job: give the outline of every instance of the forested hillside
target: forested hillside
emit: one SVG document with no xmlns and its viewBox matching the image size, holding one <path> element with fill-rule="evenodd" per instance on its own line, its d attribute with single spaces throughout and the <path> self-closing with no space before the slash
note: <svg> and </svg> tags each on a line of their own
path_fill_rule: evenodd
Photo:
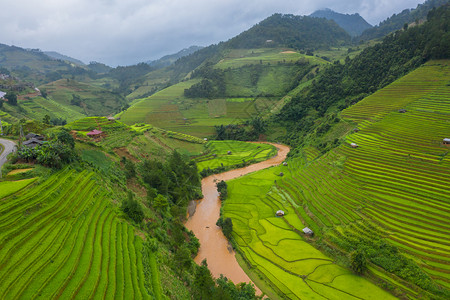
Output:
<svg viewBox="0 0 450 300">
<path fill-rule="evenodd" d="M 316 79 L 310 87 L 301 92 L 288 103 L 275 119 L 285 123 L 291 133 L 287 136 L 286 141 L 294 146 L 302 145 L 304 136 L 315 126 L 314 118 L 322 117 L 336 109 L 340 110 L 353 104 L 379 89 L 385 86 L 416 68 L 429 59 L 450 58 L 450 33 L 448 32 L 450 16 L 450 10 L 448 5 L 432 11 L 428 14 L 428 21 L 424 25 L 410 28 L 406 31 L 398 31 L 384 38 L 383 42 L 367 49 L 353 59 L 346 59 L 345 65 L 337 62 L 330 66 Z M 328 131 L 326 128 L 322 128 L 322 132 Z M 330 125 L 322 124 L 321 126 L 329 127 Z"/>
<path fill-rule="evenodd" d="M 425 20 L 429 11 L 433 9 L 443 5 L 449 2 L 448 0 L 426 0 L 423 4 L 419 4 L 415 9 L 406 9 L 399 13 L 395 14 L 383 21 L 379 24 L 375 26 L 364 31 L 358 38 L 360 40 L 369 40 L 377 38 L 381 38 L 390 33 L 403 28 L 407 24 L 415 24 L 417 25 Z"/>
</svg>

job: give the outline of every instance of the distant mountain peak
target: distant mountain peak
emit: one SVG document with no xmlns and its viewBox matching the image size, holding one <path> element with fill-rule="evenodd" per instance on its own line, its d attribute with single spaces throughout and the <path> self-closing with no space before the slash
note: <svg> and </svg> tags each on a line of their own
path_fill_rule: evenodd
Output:
<svg viewBox="0 0 450 300">
<path fill-rule="evenodd" d="M 314 12 L 309 16 L 319 18 L 323 18 L 334 21 L 348 33 L 353 37 L 358 36 L 365 30 L 372 27 L 368 22 L 357 13 L 351 14 L 344 14 L 336 12 L 328 8 L 324 8 Z"/>
</svg>

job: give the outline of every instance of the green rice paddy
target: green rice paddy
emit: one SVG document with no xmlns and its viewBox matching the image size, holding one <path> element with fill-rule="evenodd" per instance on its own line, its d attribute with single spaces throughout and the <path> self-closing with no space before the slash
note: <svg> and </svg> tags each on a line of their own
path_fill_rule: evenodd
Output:
<svg viewBox="0 0 450 300">
<path fill-rule="evenodd" d="M 120 219 L 106 192 L 99 184 L 93 172 L 84 171 L 80 173 L 67 169 L 53 175 L 43 183 L 30 189 L 22 189 L 7 197 L 2 197 L 0 207 L 0 299 L 34 299 L 77 298 L 81 299 L 114 298 L 151 299 L 148 289 L 152 290 L 151 284 L 144 286 L 146 281 L 143 269 L 141 249 L 143 241 L 140 237 L 136 236 L 132 227 Z"/>
<path fill-rule="evenodd" d="M 276 154 L 276 148 L 273 146 L 268 144 L 250 143 L 238 141 L 230 141 L 211 141 L 207 143 L 205 149 L 206 154 L 196 158 L 195 160 L 199 171 L 206 169 L 214 169 L 220 167 L 232 167 L 244 163 L 256 163 L 268 159 Z M 227 154 L 229 150 L 231 154 Z"/>
<path fill-rule="evenodd" d="M 223 208 L 224 216 L 232 218 L 235 240 L 248 264 L 281 293 L 291 299 L 318 298 L 339 299 L 356 297 L 362 299 L 387 299 L 390 295 L 363 278 L 356 276 L 311 246 L 310 242 L 320 238 L 331 250 L 353 239 L 377 240 L 381 238 L 412 259 L 431 280 L 433 287 L 425 290 L 371 263 L 368 273 L 402 296 L 412 298 L 448 295 L 450 286 L 449 266 L 450 207 L 448 202 L 450 191 L 450 149 L 441 143 L 450 133 L 450 61 L 432 61 L 342 112 L 345 122 L 353 122 L 360 130 L 349 134 L 343 144 L 317 159 L 320 149 L 304 148 L 304 157 L 289 161 L 289 165 L 265 170 L 228 182 L 229 192 Z M 300 231 L 307 226 L 315 232 L 315 238 L 311 240 Z M 285 218 L 274 217 L 278 208 L 286 212 Z M 357 143 L 359 148 L 350 148 L 350 143 Z M 403 107 L 407 113 L 399 112 Z M 278 176 L 281 171 L 285 176 Z"/>
</svg>

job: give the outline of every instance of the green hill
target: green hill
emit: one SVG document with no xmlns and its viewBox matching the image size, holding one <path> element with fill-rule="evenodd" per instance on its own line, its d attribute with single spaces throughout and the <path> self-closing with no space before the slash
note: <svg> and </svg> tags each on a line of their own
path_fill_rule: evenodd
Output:
<svg viewBox="0 0 450 300">
<path fill-rule="evenodd" d="M 224 216 L 232 218 L 235 241 L 247 263 L 281 292 L 293 299 L 302 298 L 306 295 L 325 296 L 332 299 L 340 299 L 339 292 L 350 292 L 345 288 L 352 283 L 351 275 L 317 252 L 306 241 L 334 257 L 341 265 L 351 266 L 347 254 L 357 250 L 363 251 L 369 263 L 366 275 L 380 281 L 398 297 L 449 298 L 450 278 L 448 274 L 448 251 L 447 238 L 449 234 L 448 186 L 450 161 L 448 157 L 448 148 L 441 144 L 448 131 L 449 99 L 450 61 L 432 61 L 342 112 L 343 123 L 355 124 L 360 130 L 355 133 L 348 133 L 343 144 L 320 157 L 320 149 L 304 148 L 302 157 L 291 160 L 288 165 L 260 172 L 229 183 L 228 196 L 224 206 Z M 358 294 L 357 289 L 351 289 L 352 295 L 366 299 L 385 298 L 375 292 Z M 313 229 L 316 239 L 305 238 L 301 232 L 304 226 Z M 286 212 L 286 217 L 276 218 L 275 213 L 279 208 Z M 350 143 L 358 144 L 357 148 L 350 147 Z M 399 109 L 406 109 L 407 113 L 399 113 Z"/>
<path fill-rule="evenodd" d="M 236 49 L 245 48 L 260 48 L 269 46 L 282 47 L 286 47 L 298 49 L 314 49 L 345 44 L 350 42 L 350 36 L 341 28 L 336 23 L 332 21 L 304 16 L 275 14 L 270 17 L 262 21 L 248 30 L 231 39 L 227 43 L 227 47 Z"/>
<path fill-rule="evenodd" d="M 304 77 L 315 66 L 329 63 L 323 59 L 299 53 L 291 49 L 275 48 L 263 48 L 265 49 L 229 50 L 222 60 L 215 65 L 199 69 L 190 76 L 194 79 L 181 82 L 156 93 L 150 97 L 135 101 L 130 108 L 120 115 L 121 120 L 127 124 L 145 122 L 164 129 L 176 131 L 202 137 L 214 134 L 214 126 L 248 120 L 257 115 L 263 115 L 269 113 L 285 94 L 303 80 L 308 80 Z M 186 96 L 185 90 L 192 90 L 200 84 L 206 78 L 211 78 L 212 89 L 218 89 L 217 85 L 222 85 L 222 93 L 213 95 L 203 93 L 202 90 L 190 97 Z"/>
<path fill-rule="evenodd" d="M 358 38 L 360 40 L 369 40 L 383 37 L 394 31 L 399 30 L 403 28 L 405 24 L 410 24 L 417 25 L 425 20 L 429 11 L 433 9 L 449 3 L 449 0 L 426 0 L 423 4 L 419 4 L 415 9 L 406 9 L 399 13 L 393 15 L 385 20 L 381 22 L 377 25 L 364 31 Z"/>
<path fill-rule="evenodd" d="M 330 9 L 324 9 L 322 10 L 318 10 L 312 13 L 309 17 L 324 18 L 329 20 L 333 20 L 349 34 L 353 37 L 359 36 L 363 31 L 372 27 L 369 23 L 357 13 L 351 15 L 338 13 Z"/>
</svg>

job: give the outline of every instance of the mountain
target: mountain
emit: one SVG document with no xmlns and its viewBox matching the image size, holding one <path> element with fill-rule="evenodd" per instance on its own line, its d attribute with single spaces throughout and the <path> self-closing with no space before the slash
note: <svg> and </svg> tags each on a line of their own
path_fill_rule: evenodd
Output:
<svg viewBox="0 0 450 300">
<path fill-rule="evenodd" d="M 233 38 L 226 43 L 229 48 L 246 48 L 271 47 L 288 47 L 298 49 L 315 49 L 341 45 L 349 43 L 351 39 L 350 35 L 341 28 L 333 21 L 305 16 L 297 16 L 290 14 L 274 14 L 246 31 Z"/>
<path fill-rule="evenodd" d="M 357 13 L 353 14 L 344 14 L 336 12 L 330 9 L 324 9 L 322 10 L 318 10 L 311 14 L 310 17 L 320 18 L 324 18 L 329 20 L 333 20 L 349 34 L 353 37 L 358 36 L 365 30 L 372 27 L 368 22 Z"/>
<path fill-rule="evenodd" d="M 449 3 L 449 0 L 429 0 L 421 4 L 420 4 L 414 9 L 404 9 L 401 13 L 397 14 L 393 14 L 392 16 L 381 22 L 377 25 L 364 31 L 359 38 L 361 40 L 369 40 L 383 37 L 388 34 L 399 29 L 403 28 L 405 24 L 409 24 L 413 23 L 417 24 L 425 20 L 429 11 L 433 9 Z"/>
<path fill-rule="evenodd" d="M 200 46 L 196 46 L 194 45 L 184 49 L 174 54 L 167 55 L 162 57 L 159 59 L 151 61 L 145 62 L 148 64 L 153 67 L 158 68 L 162 68 L 170 65 L 180 58 L 186 56 L 195 52 L 205 47 Z"/>
<path fill-rule="evenodd" d="M 84 66 L 85 64 L 81 61 L 77 59 L 64 55 L 54 51 L 44 51 L 43 53 L 55 59 L 60 60 L 71 62 L 78 65 Z"/>
</svg>

